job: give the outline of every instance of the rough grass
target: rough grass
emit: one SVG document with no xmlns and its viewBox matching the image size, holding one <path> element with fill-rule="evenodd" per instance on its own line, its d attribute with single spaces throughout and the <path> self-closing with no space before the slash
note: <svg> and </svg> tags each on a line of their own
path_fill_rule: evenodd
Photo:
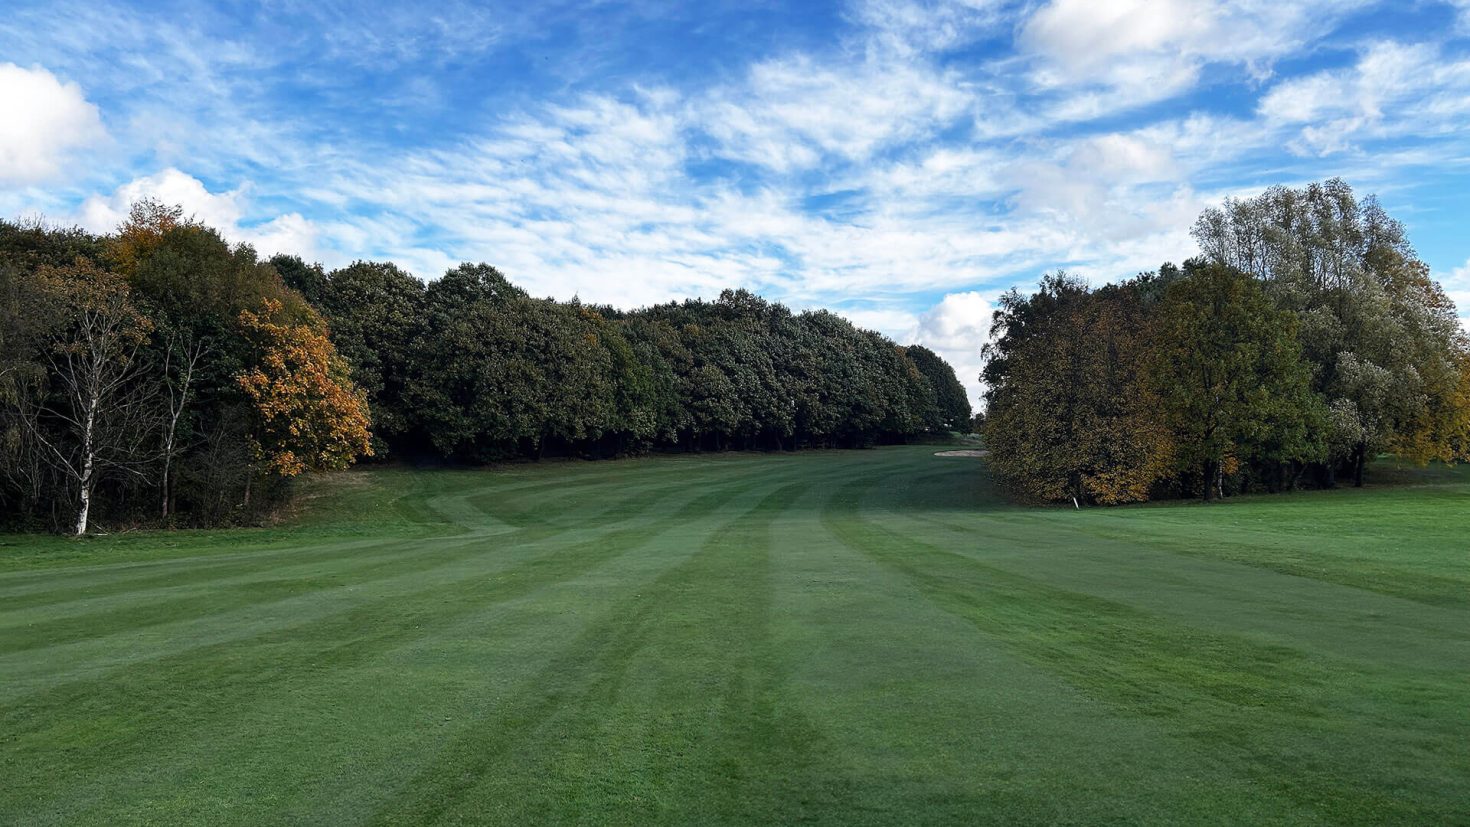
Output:
<svg viewBox="0 0 1470 827">
<path fill-rule="evenodd" d="M 1391 487 L 1109 510 L 1015 509 L 995 495 L 981 460 L 946 460 L 918 447 L 784 456 L 708 456 L 457 471 L 368 470 L 320 480 L 296 521 L 270 529 L 66 539 L 0 536 L 0 823 L 860 823 L 1051 822 L 1449 823 L 1470 821 L 1470 481 L 1462 470 L 1375 468 Z"/>
</svg>

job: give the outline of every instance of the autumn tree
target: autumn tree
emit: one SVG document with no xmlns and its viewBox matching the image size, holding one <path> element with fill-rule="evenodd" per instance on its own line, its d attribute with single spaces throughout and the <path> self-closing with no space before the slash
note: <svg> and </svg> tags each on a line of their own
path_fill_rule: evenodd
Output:
<svg viewBox="0 0 1470 827">
<path fill-rule="evenodd" d="M 257 423 L 252 437 L 257 455 L 268 469 L 285 478 L 310 470 L 337 470 L 349 466 L 357 457 L 372 454 L 366 396 L 350 382 L 349 367 L 336 351 L 313 312 L 298 320 L 283 317 L 281 302 L 266 299 L 259 312 L 241 311 L 239 325 L 256 350 L 253 364 L 238 376 L 238 383 L 252 402 Z"/>
<path fill-rule="evenodd" d="M 996 474 L 1014 490 L 1030 498 L 1113 504 L 1146 500 L 1153 485 L 1171 472 L 1174 440 L 1159 415 L 1158 399 L 1144 374 L 1150 353 L 1149 319 L 1133 284 L 1093 291 L 1074 277 L 1061 273 L 1045 277 L 1037 294 L 1027 297 L 1015 291 L 1003 296 L 996 312 L 983 377 L 987 385 L 986 442 Z"/>
<path fill-rule="evenodd" d="M 129 214 L 110 241 L 110 253 L 117 271 L 130 278 L 136 274 L 141 264 L 156 251 L 170 231 L 181 226 L 199 226 L 193 222 L 184 218 L 182 206 L 165 204 L 150 197 L 135 201 L 130 207 Z"/>
<path fill-rule="evenodd" d="M 216 230 L 194 222 L 170 220 L 167 209 L 160 220 L 141 221 L 137 211 L 122 232 L 142 239 L 127 278 L 139 303 L 154 323 L 157 331 L 145 349 L 150 370 L 162 382 L 159 462 L 149 469 L 150 483 L 158 488 L 159 513 L 172 523 L 214 524 L 248 519 L 266 500 L 256 495 L 246 506 L 246 493 L 253 481 L 255 430 L 260 424 L 254 404 L 237 380 L 240 375 L 257 364 L 258 348 L 240 325 L 241 311 L 257 311 L 268 300 L 281 304 L 282 318 L 307 319 L 312 311 L 301 295 L 287 286 L 271 264 L 261 261 L 249 245 L 228 243 Z"/>
</svg>

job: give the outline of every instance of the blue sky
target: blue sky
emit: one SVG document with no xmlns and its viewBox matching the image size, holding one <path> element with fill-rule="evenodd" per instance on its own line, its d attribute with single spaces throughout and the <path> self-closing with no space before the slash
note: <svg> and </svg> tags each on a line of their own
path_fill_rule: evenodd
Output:
<svg viewBox="0 0 1470 827">
<path fill-rule="evenodd" d="M 9 0 L 0 40 L 0 212 L 111 230 L 133 198 L 149 195 L 181 204 L 234 239 L 337 266 L 358 258 L 389 259 L 428 279 L 461 260 L 490 261 L 534 293 L 631 306 L 745 286 L 797 307 L 828 306 L 902 341 L 925 342 L 951 360 L 972 389 L 995 295 L 1062 267 L 1101 283 L 1195 253 L 1187 231 L 1198 211 L 1228 196 L 1341 175 L 1407 223 L 1416 247 L 1464 308 L 1470 308 L 1470 0 L 1298 0 L 855 0 L 851 2 L 600 2 L 383 4 L 335 2 L 123 3 Z"/>
</svg>

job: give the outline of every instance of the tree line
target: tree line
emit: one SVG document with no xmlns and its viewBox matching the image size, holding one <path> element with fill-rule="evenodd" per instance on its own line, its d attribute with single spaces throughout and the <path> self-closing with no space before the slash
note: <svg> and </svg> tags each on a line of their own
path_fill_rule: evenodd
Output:
<svg viewBox="0 0 1470 827">
<path fill-rule="evenodd" d="M 388 263 L 359 262 L 330 273 L 293 257 L 277 257 L 271 262 L 286 282 L 323 313 L 370 404 L 376 441 L 385 452 L 475 462 L 551 454 L 603 457 L 657 450 L 675 451 L 855 447 L 968 427 L 969 402 L 950 365 L 922 346 L 900 347 L 827 311 L 795 312 L 743 290 L 725 290 L 715 301 L 689 300 L 630 311 L 533 297 L 488 264 L 464 264 L 427 284 Z"/>
<path fill-rule="evenodd" d="M 950 366 L 923 346 L 903 347 L 826 311 L 795 313 L 743 290 L 632 311 L 531 297 L 488 264 L 464 264 L 428 284 L 391 264 L 361 261 L 333 271 L 284 255 L 266 260 L 168 206 L 144 200 L 114 234 L 102 236 L 31 222 L 0 222 L 0 526 L 87 532 L 90 525 L 218 525 L 255 518 L 283 496 L 290 479 L 304 472 L 340 469 L 365 456 L 474 463 L 551 455 L 606 457 L 654 451 L 855 447 L 968 427 L 971 407 Z"/>
<path fill-rule="evenodd" d="M 1047 276 L 1033 295 L 1011 290 L 999 303 L 985 355 L 985 437 L 996 476 L 1025 499 L 1113 504 L 1183 496 L 1217 497 L 1232 493 L 1336 486 L 1344 477 L 1361 487 L 1367 466 L 1383 451 L 1421 462 L 1470 460 L 1470 348 L 1451 302 L 1413 251 L 1403 229 L 1372 197 L 1359 201 L 1345 182 L 1335 179 L 1298 189 L 1277 186 L 1250 200 L 1230 200 L 1200 216 L 1192 231 L 1204 255 L 1098 289 L 1062 272 Z"/>
</svg>

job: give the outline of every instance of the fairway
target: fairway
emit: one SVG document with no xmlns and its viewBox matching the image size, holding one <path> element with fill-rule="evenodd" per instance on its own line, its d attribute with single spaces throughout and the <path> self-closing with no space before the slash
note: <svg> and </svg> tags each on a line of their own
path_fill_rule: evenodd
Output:
<svg viewBox="0 0 1470 827">
<path fill-rule="evenodd" d="M 1370 489 L 1113 509 L 1020 508 L 994 491 L 981 458 L 937 458 L 931 445 L 864 451 L 662 457 L 614 462 L 552 463 L 470 471 L 363 469 L 318 480 L 292 520 L 270 529 L 120 535 L 83 540 L 0 535 L 0 824 L 831 823 L 1464 823 L 1470 820 L 1470 473 L 1375 466 Z"/>
</svg>

